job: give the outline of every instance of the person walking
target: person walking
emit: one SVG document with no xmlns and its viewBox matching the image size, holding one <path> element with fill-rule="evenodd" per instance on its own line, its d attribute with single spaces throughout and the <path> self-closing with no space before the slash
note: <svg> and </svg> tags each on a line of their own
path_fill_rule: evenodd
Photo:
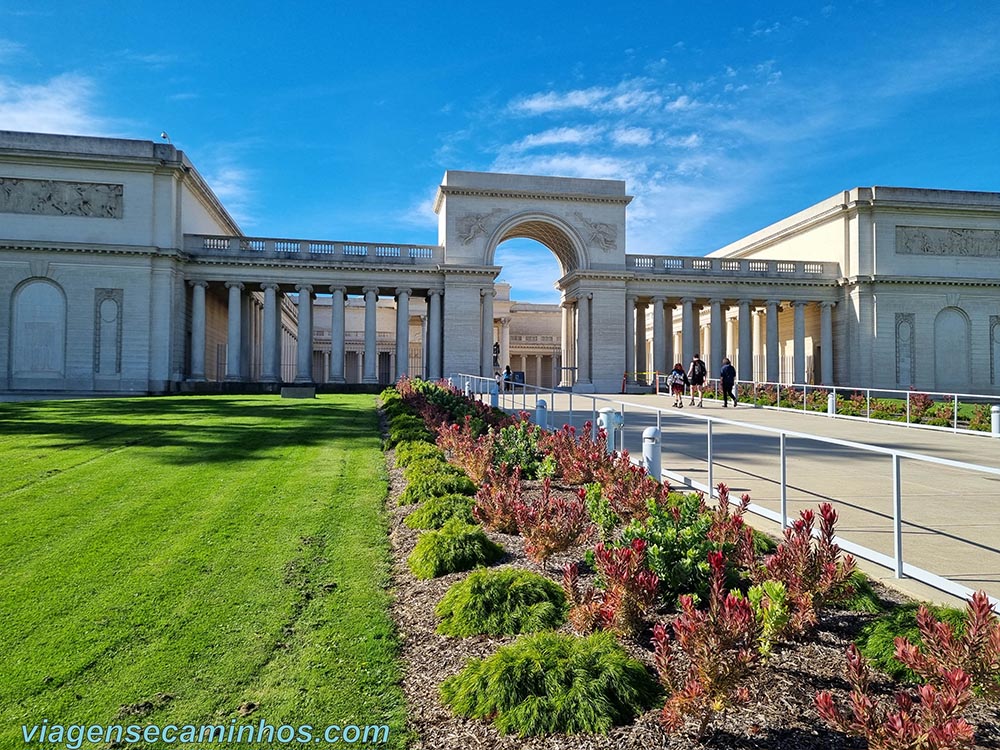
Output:
<svg viewBox="0 0 1000 750">
<path fill-rule="evenodd" d="M 667 383 L 674 398 L 673 406 L 683 408 L 684 389 L 689 383 L 688 377 L 681 363 L 676 363 L 667 377 Z"/>
<path fill-rule="evenodd" d="M 698 406 L 703 408 L 703 392 L 705 380 L 707 373 L 707 368 L 704 362 L 700 358 L 699 353 L 694 353 L 687 375 L 691 387 L 690 396 L 690 405 L 694 405 L 695 390 L 697 390 L 699 401 Z"/>
<path fill-rule="evenodd" d="M 728 358 L 723 358 L 720 372 L 720 376 L 723 399 L 723 406 L 727 407 L 728 398 L 732 398 L 734 409 L 738 404 L 734 389 L 737 375 L 736 370 Z"/>
<path fill-rule="evenodd" d="M 510 365 L 506 365 L 504 371 L 502 375 L 502 380 L 504 384 L 504 391 L 511 391 L 513 383 L 513 374 L 511 370 Z"/>
</svg>

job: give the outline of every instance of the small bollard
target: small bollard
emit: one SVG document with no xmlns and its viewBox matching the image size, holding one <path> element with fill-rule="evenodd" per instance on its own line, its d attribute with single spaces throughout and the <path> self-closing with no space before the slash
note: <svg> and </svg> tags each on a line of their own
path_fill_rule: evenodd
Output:
<svg viewBox="0 0 1000 750">
<path fill-rule="evenodd" d="M 499 407 L 499 390 L 497 384 L 493 383 L 490 388 L 490 395 L 491 405 L 494 409 Z"/>
<path fill-rule="evenodd" d="M 469 380 L 465 378 L 464 383 L 464 389 L 463 387 L 465 397 L 469 399 L 471 392 L 471 384 Z"/>
<path fill-rule="evenodd" d="M 1000 405 L 993 405 L 991 408 L 991 431 L 992 437 L 996 438 L 1000 437 Z"/>
<path fill-rule="evenodd" d="M 829 393 L 827 399 L 827 410 L 828 416 L 836 416 L 836 397 L 834 393 Z"/>
<path fill-rule="evenodd" d="M 543 399 L 539 399 L 536 404 L 535 420 L 535 424 L 543 429 L 548 430 L 547 402 Z"/>
<path fill-rule="evenodd" d="M 648 427 L 643 432 L 643 464 L 648 474 L 659 482 L 661 479 L 661 435 L 660 430 L 655 427 Z"/>
<path fill-rule="evenodd" d="M 616 412 L 613 408 L 607 407 L 600 410 L 598 415 L 597 426 L 606 431 L 607 437 L 606 447 L 608 455 L 613 455 L 615 451 L 615 446 L 617 443 L 617 430 L 621 428 L 623 424 L 623 419 L 620 413 Z"/>
</svg>

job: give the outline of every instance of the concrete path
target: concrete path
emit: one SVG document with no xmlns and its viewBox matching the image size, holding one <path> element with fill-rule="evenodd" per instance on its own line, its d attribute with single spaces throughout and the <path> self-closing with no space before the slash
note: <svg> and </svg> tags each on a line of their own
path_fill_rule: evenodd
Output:
<svg viewBox="0 0 1000 750">
<path fill-rule="evenodd" d="M 624 404 L 626 450 L 640 457 L 642 430 L 657 424 L 656 407 L 661 410 L 663 469 L 701 484 L 707 484 L 707 423 L 698 417 L 722 418 L 734 424 L 713 423 L 713 483 L 725 482 L 735 494 L 749 493 L 754 503 L 777 512 L 780 506 L 779 436 L 748 429 L 754 425 L 845 440 L 1000 469 L 1000 441 L 986 436 L 956 434 L 752 407 L 724 408 L 720 402 L 706 400 L 704 408 L 672 408 L 670 397 L 615 395 L 597 396 L 596 408 Z M 982 589 L 1000 599 L 1000 476 L 942 466 L 905 458 L 900 459 L 903 561 L 974 589 Z M 840 515 L 837 535 L 890 557 L 894 556 L 891 457 L 799 437 L 786 437 L 787 503 L 789 517 L 796 517 L 800 509 L 830 500 Z M 579 429 L 592 417 L 594 400 L 584 395 L 542 394 L 550 405 L 550 426 L 571 423 Z M 892 570 L 866 565 L 870 574 L 921 598 L 954 604 L 956 599 L 910 580 L 895 580 Z M 516 407 L 534 409 L 534 395 L 515 394 Z M 761 519 L 760 527 L 777 532 L 779 526 Z M 506 407 L 511 407 L 511 396 L 506 394 Z"/>
</svg>

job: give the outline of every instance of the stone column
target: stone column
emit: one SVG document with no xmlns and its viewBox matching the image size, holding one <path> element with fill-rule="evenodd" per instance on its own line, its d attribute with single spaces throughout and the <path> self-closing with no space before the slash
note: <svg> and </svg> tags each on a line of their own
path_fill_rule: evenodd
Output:
<svg viewBox="0 0 1000 750">
<path fill-rule="evenodd" d="M 797 384 L 805 383 L 805 306 L 809 303 L 802 301 L 793 301 L 794 324 L 793 333 L 793 382 Z"/>
<path fill-rule="evenodd" d="M 738 377 L 742 381 L 750 381 L 754 380 L 753 369 L 753 362 L 754 346 L 752 310 L 750 300 L 740 300 L 738 304 L 739 309 L 738 326 L 738 338 L 739 350 L 737 370 Z"/>
<path fill-rule="evenodd" d="M 820 303 L 821 320 L 820 329 L 821 367 L 821 377 L 820 382 L 824 385 L 834 385 L 834 369 L 832 311 L 835 302 L 824 301 Z"/>
<path fill-rule="evenodd" d="M 773 383 L 778 382 L 780 377 L 780 347 L 778 317 L 781 303 L 777 300 L 767 300 L 766 305 L 766 381 Z"/>
<path fill-rule="evenodd" d="M 664 303 L 665 301 L 663 297 L 655 297 L 653 300 L 653 368 L 656 373 L 666 373 L 668 369 L 667 365 L 664 316 Z"/>
<path fill-rule="evenodd" d="M 626 298 L 625 325 L 625 364 L 624 369 L 628 383 L 632 383 L 636 382 L 636 351 L 635 347 L 636 343 L 636 297 L 629 294 Z"/>
<path fill-rule="evenodd" d="M 764 313 L 758 308 L 753 308 L 752 315 L 752 329 L 754 376 L 753 377 L 754 381 L 760 380 L 764 379 L 764 373 L 757 370 L 761 367 L 761 360 L 764 350 Z"/>
<path fill-rule="evenodd" d="M 426 314 L 420 316 L 421 342 L 421 368 L 420 377 L 427 379 L 429 378 L 428 373 L 429 356 L 428 355 L 428 319 Z"/>
<path fill-rule="evenodd" d="M 492 287 L 485 287 L 480 289 L 481 300 L 480 371 L 481 377 L 489 378 L 493 377 L 492 356 L 492 350 L 494 338 L 493 303 L 496 292 Z"/>
<path fill-rule="evenodd" d="M 591 384 L 590 358 L 591 354 L 591 328 L 590 311 L 593 294 L 587 294 L 580 297 L 577 301 L 578 312 L 577 317 L 577 383 L 583 385 Z"/>
<path fill-rule="evenodd" d="M 366 384 L 378 384 L 377 323 L 377 302 L 379 291 L 378 287 L 365 287 L 363 290 L 365 298 L 364 354 L 362 382 Z"/>
<path fill-rule="evenodd" d="M 675 345 L 674 324 L 673 320 L 674 314 L 674 303 L 664 303 L 664 310 L 663 321 L 665 332 L 664 339 L 663 360 L 664 364 L 662 372 L 665 374 L 672 368 L 675 360 L 675 353 L 676 349 Z"/>
<path fill-rule="evenodd" d="M 264 293 L 264 309 L 261 377 L 263 382 L 272 383 L 280 381 L 279 363 L 280 359 L 280 319 L 278 315 L 277 292 L 279 287 L 277 283 L 264 283 L 260 285 Z"/>
<path fill-rule="evenodd" d="M 646 318 L 647 302 L 636 300 L 635 346 L 636 374 L 636 381 L 641 384 L 645 384 L 648 378 L 647 371 L 647 347 Z"/>
<path fill-rule="evenodd" d="M 296 383 L 313 383 L 312 366 L 313 331 L 312 318 L 312 298 L 313 286 L 306 284 L 300 284 L 295 287 L 298 294 L 298 313 L 297 330 Z"/>
<path fill-rule="evenodd" d="M 541 368 L 542 361 L 542 354 L 535 354 L 535 380 L 534 385 L 541 387 L 542 383 L 542 366 Z"/>
<path fill-rule="evenodd" d="M 189 282 L 192 288 L 192 305 L 191 312 L 192 320 L 191 343 L 191 357 L 190 380 L 200 382 L 206 380 L 206 289 L 209 283 L 200 280 Z"/>
<path fill-rule="evenodd" d="M 428 378 L 432 380 L 438 380 L 442 378 L 442 290 L 428 290 L 428 332 L 427 336 L 428 344 Z"/>
<path fill-rule="evenodd" d="M 681 300 L 682 306 L 682 334 L 683 348 L 681 361 L 686 368 L 694 354 L 698 350 L 700 329 L 699 315 L 695 314 L 695 298 L 686 297 Z"/>
<path fill-rule="evenodd" d="M 238 382 L 242 380 L 241 369 L 242 317 L 242 292 L 244 285 L 239 282 L 227 282 L 226 287 L 229 291 L 228 308 L 226 381 Z"/>
<path fill-rule="evenodd" d="M 330 291 L 332 295 L 331 304 L 331 346 L 330 369 L 330 383 L 345 383 L 345 353 L 346 349 L 345 316 L 346 287 L 341 286 L 331 286 Z"/>
<path fill-rule="evenodd" d="M 722 360 L 725 356 L 725 337 L 724 332 L 725 320 L 723 308 L 724 300 L 714 298 L 709 300 L 710 308 L 710 342 L 709 377 L 717 377 L 721 369 Z"/>
<path fill-rule="evenodd" d="M 510 363 L 510 326 L 511 318 L 507 317 L 501 319 L 501 345 L 499 369 L 502 373 L 504 367 Z M 565 319 L 565 311 L 563 314 Z"/>
<path fill-rule="evenodd" d="M 409 368 L 409 301 L 412 290 L 408 288 L 399 288 L 395 290 L 397 299 L 396 320 L 396 335 L 395 373 L 397 381 L 401 376 L 408 374 Z"/>
</svg>

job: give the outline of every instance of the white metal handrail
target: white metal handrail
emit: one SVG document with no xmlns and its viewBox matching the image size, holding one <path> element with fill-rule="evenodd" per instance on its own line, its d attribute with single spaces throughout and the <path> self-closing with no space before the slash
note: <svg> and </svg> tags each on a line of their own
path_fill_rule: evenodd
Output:
<svg viewBox="0 0 1000 750">
<path fill-rule="evenodd" d="M 718 496 L 713 481 L 712 433 L 714 425 L 727 425 L 743 430 L 776 435 L 779 439 L 779 467 L 780 513 L 755 504 L 750 505 L 751 512 L 777 522 L 784 528 L 789 525 L 787 502 L 786 440 L 792 438 L 849 448 L 889 457 L 891 462 L 893 522 L 893 555 L 889 556 L 838 536 L 836 541 L 846 552 L 893 570 L 896 578 L 908 577 L 960 598 L 970 598 L 973 590 L 957 582 L 904 562 L 902 542 L 902 492 L 900 458 L 961 470 L 1000 476 L 999 468 L 836 438 L 771 427 L 692 412 L 685 412 L 682 417 L 702 421 L 706 424 L 707 466 L 707 485 L 664 470 L 663 477 L 681 481 L 712 496 Z M 592 408 L 579 411 L 590 412 L 592 429 L 596 437 L 598 402 L 617 405 L 624 416 L 626 410 L 656 413 L 657 427 L 661 429 L 663 415 L 679 417 L 675 412 L 632 402 L 595 395 L 560 391 L 519 383 L 513 392 L 501 392 L 504 404 L 509 401 L 511 410 L 517 409 L 517 395 L 520 391 L 521 410 L 528 410 L 528 391 L 533 394 L 536 406 L 540 396 L 552 394 L 553 402 L 557 394 L 569 395 L 569 421 L 573 420 L 573 398 L 590 400 Z M 496 381 L 491 379 L 462 374 L 460 378 L 471 393 L 489 394 Z M 620 430 L 620 448 L 624 450 L 624 430 Z M 989 597 L 993 604 L 1000 605 L 1000 599 Z"/>
</svg>

